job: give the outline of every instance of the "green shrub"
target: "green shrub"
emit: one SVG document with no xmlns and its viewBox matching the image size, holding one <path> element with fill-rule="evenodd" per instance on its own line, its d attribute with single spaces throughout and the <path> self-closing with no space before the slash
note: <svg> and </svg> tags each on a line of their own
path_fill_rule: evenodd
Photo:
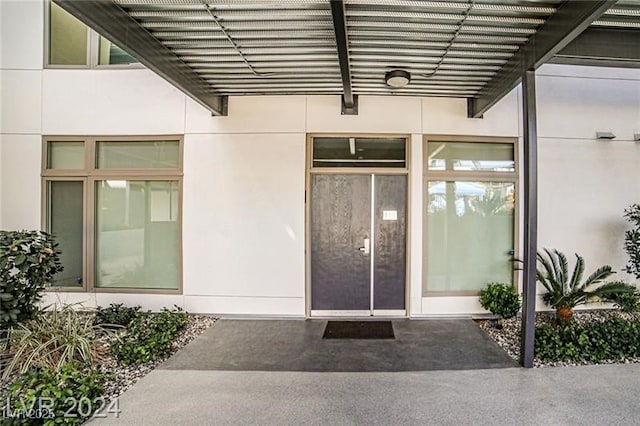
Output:
<svg viewBox="0 0 640 426">
<path fill-rule="evenodd" d="M 13 355 L 13 359 L 4 373 L 5 378 L 16 370 L 22 373 L 37 367 L 56 369 L 62 368 L 64 364 L 74 361 L 78 361 L 84 366 L 91 366 L 101 361 L 106 354 L 106 349 L 100 346 L 98 339 L 107 334 L 107 330 L 93 324 L 92 316 L 76 310 L 73 305 L 64 305 L 48 311 L 38 313 L 35 318 L 23 324 L 18 325 L 9 333 L 10 350 Z"/>
<path fill-rule="evenodd" d="M 520 309 L 521 304 L 519 296 L 512 285 L 500 283 L 490 283 L 480 291 L 480 303 L 482 307 L 488 310 L 495 315 L 504 318 L 510 318 L 516 315 Z"/>
<path fill-rule="evenodd" d="M 56 243 L 51 235 L 40 231 L 0 231 L 0 330 L 5 330 L 18 323 L 32 318 L 37 310 L 37 303 L 41 298 L 46 285 L 50 284 L 56 272 L 62 270 Z"/>
<path fill-rule="evenodd" d="M 640 204 L 633 204 L 624 210 L 624 216 L 633 226 L 633 228 L 625 232 L 625 243 L 624 247 L 629 257 L 629 260 L 626 266 L 626 272 L 633 275 L 636 279 L 640 279 Z"/>
<path fill-rule="evenodd" d="M 177 306 L 174 310 L 164 309 L 158 314 L 146 313 L 138 316 L 129 324 L 125 330 L 118 332 L 115 338 L 111 343 L 111 351 L 118 361 L 126 365 L 135 364 L 140 364 L 156 360 L 170 354 L 173 341 L 179 332 L 188 322 L 188 314 Z"/>
<path fill-rule="evenodd" d="M 611 317 L 601 321 L 592 321 L 584 324 L 572 323 L 557 325 L 544 324 L 536 327 L 535 340 L 535 347 L 536 355 L 544 362 L 570 361 L 584 361 L 601 362 L 607 360 L 621 359 L 640 356 L 640 318 L 626 319 L 615 317 Z"/>
<path fill-rule="evenodd" d="M 141 306 L 137 305 L 132 307 L 125 306 L 123 303 L 117 304 L 112 303 L 107 307 L 98 307 L 96 312 L 95 323 L 101 325 L 107 326 L 114 325 L 126 327 L 130 322 L 140 315 Z"/>
<path fill-rule="evenodd" d="M 54 425 L 58 424 L 73 425 L 84 423 L 97 409 L 103 408 L 105 402 L 102 398 L 106 378 L 104 374 L 96 370 L 85 370 L 77 363 L 64 364 L 59 370 L 47 368 L 38 368 L 21 375 L 10 387 L 8 392 L 2 402 L 3 406 L 2 411 L 4 415 L 2 425 Z"/>
<path fill-rule="evenodd" d="M 603 299 L 614 304 L 618 308 L 624 312 L 630 313 L 637 312 L 640 308 L 640 293 L 637 289 L 636 291 L 626 293 L 614 294 L 608 296 Z"/>
</svg>

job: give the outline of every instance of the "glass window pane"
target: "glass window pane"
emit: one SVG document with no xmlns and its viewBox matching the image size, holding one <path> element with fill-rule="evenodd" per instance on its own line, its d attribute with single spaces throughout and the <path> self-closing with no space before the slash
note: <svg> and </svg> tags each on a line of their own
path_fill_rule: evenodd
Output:
<svg viewBox="0 0 640 426">
<path fill-rule="evenodd" d="M 179 168 L 179 141 L 173 141 L 102 141 L 97 143 L 97 167 L 107 169 L 175 169 Z"/>
<path fill-rule="evenodd" d="M 53 287 L 82 287 L 83 279 L 83 260 L 84 256 L 83 243 L 83 181 L 52 181 L 47 183 L 47 204 L 48 208 L 47 231 L 54 235 L 59 246 L 61 260 L 64 270 L 56 274 Z"/>
<path fill-rule="evenodd" d="M 149 181 L 105 180 L 96 182 L 96 234 L 95 279 L 96 287 L 152 289 L 179 289 L 179 225 L 178 181 Z"/>
<path fill-rule="evenodd" d="M 85 169 L 85 161 L 84 142 L 80 141 L 51 141 L 47 143 L 47 168 L 52 169 Z"/>
<path fill-rule="evenodd" d="M 313 167 L 367 167 L 404 168 L 406 164 L 406 144 L 404 139 L 366 138 L 313 138 Z"/>
<path fill-rule="evenodd" d="M 513 277 L 512 251 L 514 247 L 514 207 L 515 187 L 513 183 L 455 181 L 457 182 L 434 181 L 428 183 L 427 208 L 427 281 L 426 292 L 477 292 L 489 282 L 512 283 Z"/>
<path fill-rule="evenodd" d="M 506 143 L 450 142 L 428 141 L 428 170 L 478 171 L 515 172 L 514 148 L 514 144 Z"/>
<path fill-rule="evenodd" d="M 53 65 L 87 65 L 87 47 L 88 27 L 64 10 L 53 3 L 50 3 L 49 44 L 49 63 Z"/>
<path fill-rule="evenodd" d="M 137 59 L 127 53 L 119 47 L 112 43 L 104 37 L 99 36 L 99 52 L 98 65 L 108 65 L 125 64 L 138 63 Z"/>
</svg>

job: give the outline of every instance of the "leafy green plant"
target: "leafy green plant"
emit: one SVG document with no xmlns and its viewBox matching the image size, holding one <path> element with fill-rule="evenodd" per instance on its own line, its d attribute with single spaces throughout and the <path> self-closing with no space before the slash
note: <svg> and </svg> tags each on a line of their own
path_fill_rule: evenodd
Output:
<svg viewBox="0 0 640 426">
<path fill-rule="evenodd" d="M 637 312 L 640 308 L 640 293 L 636 288 L 634 292 L 617 293 L 611 294 L 604 297 L 604 301 L 605 300 L 614 304 L 618 308 L 624 312 L 630 313 Z M 628 285 L 627 283 L 621 282 L 623 284 Z"/>
<path fill-rule="evenodd" d="M 490 283 L 480 291 L 480 303 L 482 307 L 501 318 L 510 318 L 516 315 L 520 309 L 521 305 L 519 296 L 512 285 L 501 283 Z"/>
<path fill-rule="evenodd" d="M 629 260 L 625 269 L 629 274 L 634 275 L 636 279 L 640 279 L 640 204 L 633 204 L 624 210 L 624 216 L 633 226 L 633 228 L 625 232 L 625 243 L 624 247 L 629 257 Z"/>
<path fill-rule="evenodd" d="M 22 374 L 10 387 L 6 396 L 3 400 L 3 412 L 5 416 L 2 425 L 75 425 L 83 423 L 98 409 L 104 408 L 104 401 L 102 397 L 106 375 L 96 370 L 86 370 L 76 363 L 70 363 L 63 365 L 59 370 L 48 368 L 38 368 Z M 34 414 L 27 419 L 26 413 Z"/>
<path fill-rule="evenodd" d="M 573 316 L 573 308 L 579 305 L 585 304 L 598 299 L 603 300 L 618 294 L 635 292 L 635 287 L 621 282 L 603 283 L 606 279 L 614 273 L 611 267 L 607 265 L 600 267 L 583 281 L 585 266 L 584 258 L 576 254 L 576 263 L 570 276 L 568 262 L 565 255 L 557 250 L 545 249 L 537 254 L 538 265 L 537 274 L 537 281 L 541 283 L 547 291 L 542 297 L 544 302 L 555 309 L 557 318 L 561 322 L 569 322 Z"/>
<path fill-rule="evenodd" d="M 96 312 L 95 323 L 105 326 L 111 326 L 113 325 L 125 327 L 133 320 L 140 315 L 141 306 L 137 305 L 132 307 L 126 306 L 122 303 L 116 304 L 111 303 L 108 307 L 98 307 Z"/>
<path fill-rule="evenodd" d="M 41 298 L 46 285 L 50 284 L 55 274 L 62 270 L 56 243 L 51 235 L 41 231 L 0 231 L 0 330 L 5 330 L 18 323 L 32 318 L 37 310 L 37 303 Z"/>
<path fill-rule="evenodd" d="M 593 321 L 583 324 L 573 322 L 559 325 L 543 324 L 536 327 L 535 338 L 535 346 L 536 356 L 546 362 L 571 361 L 582 361 L 601 362 L 607 360 L 621 359 L 640 356 L 640 318 L 625 319 L 617 317 L 611 317 L 601 321 Z"/>
<path fill-rule="evenodd" d="M 33 319 L 23 324 L 18 325 L 9 333 L 10 350 L 13 355 L 13 359 L 2 375 L 7 378 L 15 371 L 24 373 L 36 367 L 59 369 L 65 364 L 76 360 L 83 365 L 91 366 L 103 360 L 107 350 L 100 345 L 99 339 L 108 334 L 107 330 L 100 326 L 94 325 L 92 315 L 82 312 L 78 312 L 73 305 L 64 305 L 45 312 L 41 312 Z"/>
<path fill-rule="evenodd" d="M 188 322 L 188 314 L 178 307 L 171 310 L 165 308 L 158 314 L 146 313 L 137 317 L 122 331 L 117 333 L 115 338 L 111 343 L 111 351 L 118 361 L 126 365 L 135 364 L 140 364 L 156 360 L 170 354 L 173 342 L 179 331 L 185 327 Z"/>
</svg>

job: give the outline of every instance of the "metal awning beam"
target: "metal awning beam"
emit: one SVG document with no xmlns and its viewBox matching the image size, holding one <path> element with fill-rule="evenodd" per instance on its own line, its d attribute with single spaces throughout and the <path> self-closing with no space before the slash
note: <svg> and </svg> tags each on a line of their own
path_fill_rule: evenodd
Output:
<svg viewBox="0 0 640 426">
<path fill-rule="evenodd" d="M 468 99 L 469 105 L 468 109 L 470 117 L 479 117 L 501 99 L 521 82 L 522 75 L 527 71 L 534 70 L 546 62 L 563 49 L 588 27 L 592 22 L 598 18 L 608 9 L 615 4 L 616 0 L 568 0 L 559 6 L 557 10 L 498 72 L 493 77 L 478 94 L 475 98 Z"/>
<path fill-rule="evenodd" d="M 561 64 L 598 66 L 632 68 L 640 68 L 640 31 L 631 29 L 617 29 L 590 27 L 552 58 L 549 62 Z"/>
<path fill-rule="evenodd" d="M 162 77 L 216 115 L 227 115 L 227 97 L 212 92 L 210 85 L 206 82 L 177 56 L 164 46 L 135 20 L 116 4 L 111 1 L 99 0 L 52 0 L 59 6 L 135 57 L 143 64 Z"/>
<path fill-rule="evenodd" d="M 345 7 L 342 0 L 330 0 L 331 10 L 337 50 L 343 87 L 342 110 L 342 114 L 357 114 L 357 102 L 352 90 L 351 74 L 346 20 Z"/>
</svg>

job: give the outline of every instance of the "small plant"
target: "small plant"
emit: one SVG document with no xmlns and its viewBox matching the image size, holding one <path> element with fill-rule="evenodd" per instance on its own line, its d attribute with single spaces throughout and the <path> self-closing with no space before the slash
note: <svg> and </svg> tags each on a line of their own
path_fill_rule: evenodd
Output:
<svg viewBox="0 0 640 426">
<path fill-rule="evenodd" d="M 626 272 L 632 275 L 637 279 L 640 279 L 640 204 L 633 204 L 624 210 L 624 216 L 633 226 L 633 228 L 625 232 L 625 250 L 629 256 L 629 260 L 625 268 Z"/>
<path fill-rule="evenodd" d="M 178 307 L 173 310 L 165 308 L 158 314 L 145 313 L 136 317 L 123 331 L 119 332 L 111 343 L 111 351 L 118 361 L 126 365 L 140 364 L 156 360 L 170 354 L 173 341 L 179 331 L 185 327 L 188 322 L 188 314 Z"/>
<path fill-rule="evenodd" d="M 83 424 L 98 409 L 104 409 L 105 402 L 102 396 L 106 379 L 105 375 L 96 370 L 85 370 L 77 363 L 64 364 L 59 370 L 48 368 L 38 368 L 23 374 L 11 385 L 7 394 L 2 401 L 2 410 L 6 418 L 2 420 L 2 425 L 54 425 L 58 424 L 71 425 Z M 28 415 L 33 418 L 27 420 Z"/>
<path fill-rule="evenodd" d="M 482 307 L 501 318 L 510 318 L 516 315 L 520 309 L 521 304 L 520 299 L 513 286 L 511 285 L 500 283 L 490 283 L 480 291 L 480 303 Z M 498 327 L 501 328 L 501 321 L 498 321 Z"/>
<path fill-rule="evenodd" d="M 634 292 L 616 293 L 612 294 L 605 297 L 604 300 L 612 303 L 623 312 L 631 313 L 636 312 L 640 309 L 640 293 L 636 288 Z M 623 282 L 622 282 L 624 285 L 629 285 Z"/>
<path fill-rule="evenodd" d="M 635 287 L 621 282 L 603 283 L 606 279 L 614 273 L 609 265 L 600 267 L 583 281 L 583 277 L 585 266 L 584 259 L 576 254 L 576 263 L 570 276 L 568 270 L 568 262 L 565 255 L 557 250 L 545 249 L 537 254 L 538 263 L 537 276 L 537 281 L 541 283 L 547 291 L 542 297 L 545 304 L 556 309 L 556 316 L 559 322 L 565 323 L 571 320 L 573 316 L 573 308 L 579 305 L 585 304 L 595 300 L 607 300 L 615 295 L 635 292 Z"/>
<path fill-rule="evenodd" d="M 5 330 L 18 323 L 32 318 L 37 310 L 37 303 L 41 298 L 45 287 L 51 283 L 55 274 L 62 270 L 56 243 L 51 235 L 41 231 L 0 231 L 0 330 Z"/>
<path fill-rule="evenodd" d="M 122 303 L 116 304 L 111 303 L 108 307 L 98 307 L 96 312 L 95 323 L 104 326 L 120 326 L 125 327 L 132 321 L 140 315 L 141 306 L 138 305 L 130 307 L 126 306 Z"/>
<path fill-rule="evenodd" d="M 24 373 L 34 368 L 43 368 L 60 369 L 64 364 L 75 361 L 87 366 L 91 366 L 101 361 L 106 354 L 106 348 L 101 347 L 98 339 L 107 334 L 107 330 L 93 324 L 92 316 L 75 310 L 73 305 L 64 305 L 60 307 L 55 307 L 49 311 L 40 313 L 33 319 L 14 328 L 9 335 L 10 347 L 13 359 L 4 373 L 5 378 L 9 377 L 13 371 Z"/>
</svg>

